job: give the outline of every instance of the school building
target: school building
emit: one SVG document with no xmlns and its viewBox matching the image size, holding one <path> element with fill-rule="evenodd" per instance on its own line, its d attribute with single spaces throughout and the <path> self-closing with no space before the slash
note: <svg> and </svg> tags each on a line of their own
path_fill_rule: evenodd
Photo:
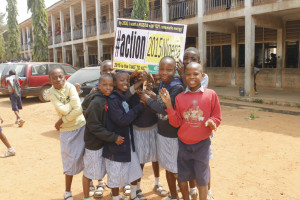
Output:
<svg viewBox="0 0 300 200">
<path fill-rule="evenodd" d="M 197 47 L 201 53 L 201 62 L 210 79 L 210 85 L 221 86 L 240 86 L 245 88 L 246 95 L 253 95 L 253 88 L 254 82 L 253 75 L 255 66 L 261 69 L 256 80 L 257 85 L 265 87 L 300 90 L 300 0 L 149 0 L 150 20 L 184 24 L 188 25 L 187 32 L 186 47 Z M 47 8 L 49 19 L 49 61 L 69 63 L 77 67 L 83 67 L 99 62 L 97 60 L 112 59 L 115 30 L 117 18 L 130 18 L 134 0 L 62 0 Z M 27 59 L 31 58 L 33 46 L 32 22 L 31 18 L 20 24 L 21 52 L 22 56 Z"/>
</svg>

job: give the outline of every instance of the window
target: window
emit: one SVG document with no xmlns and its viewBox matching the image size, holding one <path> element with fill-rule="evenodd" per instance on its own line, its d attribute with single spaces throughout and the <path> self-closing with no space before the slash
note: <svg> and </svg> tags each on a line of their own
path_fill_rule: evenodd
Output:
<svg viewBox="0 0 300 200">
<path fill-rule="evenodd" d="M 239 59 L 238 57 L 239 63 L 239 67 L 245 67 L 245 45 L 243 44 L 239 44 Z"/>
<path fill-rule="evenodd" d="M 299 41 L 295 41 L 297 42 L 286 42 L 286 68 L 298 68 L 299 64 Z"/>
<path fill-rule="evenodd" d="M 47 64 L 40 64 L 38 65 L 33 65 L 31 68 L 31 75 L 34 76 L 44 76 L 48 74 L 47 71 Z"/>
<path fill-rule="evenodd" d="M 77 71 L 75 69 L 69 65 L 63 65 L 65 64 L 61 65 L 61 66 L 64 70 L 66 75 L 71 75 Z"/>
</svg>

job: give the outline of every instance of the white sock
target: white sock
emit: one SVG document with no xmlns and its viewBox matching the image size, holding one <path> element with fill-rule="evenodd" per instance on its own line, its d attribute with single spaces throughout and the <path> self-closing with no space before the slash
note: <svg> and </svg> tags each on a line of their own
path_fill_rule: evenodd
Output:
<svg viewBox="0 0 300 200">
<path fill-rule="evenodd" d="M 119 200 L 120 199 L 119 195 L 117 196 L 112 196 L 112 200 Z"/>
<path fill-rule="evenodd" d="M 160 185 L 160 177 L 155 177 L 155 185 Z"/>
<path fill-rule="evenodd" d="M 190 188 L 190 192 L 193 193 L 194 193 L 198 190 L 197 189 L 196 187 L 192 187 L 194 188 Z"/>
<path fill-rule="evenodd" d="M 71 196 L 71 194 L 72 196 L 71 191 L 65 191 L 65 197 Z"/>
<path fill-rule="evenodd" d="M 101 186 L 104 182 L 104 180 L 100 181 L 98 181 L 98 185 L 100 185 L 101 183 Z"/>
<path fill-rule="evenodd" d="M 140 183 L 142 182 L 137 182 L 137 190 L 140 190 Z"/>
<path fill-rule="evenodd" d="M 211 195 L 212 193 L 210 188 L 208 191 L 208 195 Z"/>
<path fill-rule="evenodd" d="M 8 147 L 8 151 L 13 152 L 15 151 L 13 147 L 10 147 L 9 149 Z"/>
<path fill-rule="evenodd" d="M 131 195 L 130 193 L 131 199 L 132 199 L 136 197 L 137 185 L 131 185 Z"/>
</svg>

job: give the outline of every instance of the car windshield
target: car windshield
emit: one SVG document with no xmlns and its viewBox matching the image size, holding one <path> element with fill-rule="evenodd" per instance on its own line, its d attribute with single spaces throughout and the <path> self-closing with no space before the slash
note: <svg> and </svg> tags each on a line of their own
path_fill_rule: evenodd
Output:
<svg viewBox="0 0 300 200">
<path fill-rule="evenodd" d="M 82 85 L 84 84 L 87 85 L 92 82 L 94 82 L 98 80 L 100 76 L 100 68 L 96 68 L 92 69 L 81 69 L 77 71 L 72 75 L 71 76 L 67 81 L 73 84 L 78 83 Z"/>
</svg>

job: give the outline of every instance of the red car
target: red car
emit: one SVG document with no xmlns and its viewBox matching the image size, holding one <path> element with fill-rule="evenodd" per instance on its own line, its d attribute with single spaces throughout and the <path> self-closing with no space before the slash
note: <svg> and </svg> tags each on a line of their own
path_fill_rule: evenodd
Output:
<svg viewBox="0 0 300 200">
<path fill-rule="evenodd" d="M 67 79 L 78 70 L 71 65 L 62 63 L 42 62 L 30 62 L 28 63 L 10 63 L 0 64 L 0 68 L 4 68 L 1 75 L 1 82 L 0 93 L 4 94 L 8 94 L 6 79 L 9 75 L 9 71 L 12 69 L 15 69 L 16 73 L 22 80 L 26 80 L 24 87 L 21 92 L 23 97 L 30 96 L 37 96 L 43 102 L 49 102 L 48 93 L 48 89 L 52 86 L 49 82 L 49 72 L 51 68 L 58 67 L 62 68 L 64 70 L 66 79 Z"/>
</svg>

